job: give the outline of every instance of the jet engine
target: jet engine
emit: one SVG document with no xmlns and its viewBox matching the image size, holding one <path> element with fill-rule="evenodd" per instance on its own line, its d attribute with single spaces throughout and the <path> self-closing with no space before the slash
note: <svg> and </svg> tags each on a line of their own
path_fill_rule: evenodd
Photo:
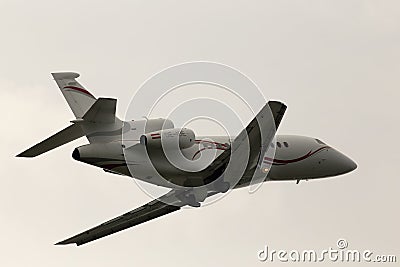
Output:
<svg viewBox="0 0 400 267">
<path fill-rule="evenodd" d="M 166 129 L 145 134 L 140 137 L 140 143 L 144 145 L 149 149 L 159 149 L 163 146 L 164 148 L 175 149 L 173 148 L 185 149 L 191 147 L 195 144 L 195 136 L 194 132 L 190 129 L 186 128 L 174 128 L 172 129 Z"/>
<path fill-rule="evenodd" d="M 109 143 L 88 144 L 78 147 L 73 150 L 72 156 L 75 160 L 87 163 L 96 165 L 103 160 L 110 159 L 120 161 L 125 161 L 122 149 L 122 146 L 120 142 L 113 142 Z"/>
</svg>

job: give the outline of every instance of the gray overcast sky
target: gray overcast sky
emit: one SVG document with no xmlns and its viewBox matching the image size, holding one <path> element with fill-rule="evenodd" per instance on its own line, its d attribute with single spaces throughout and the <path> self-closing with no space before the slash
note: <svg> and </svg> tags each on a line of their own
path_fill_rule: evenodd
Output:
<svg viewBox="0 0 400 267">
<path fill-rule="evenodd" d="M 345 237 L 353 249 L 369 249 L 382 254 L 396 254 L 399 260 L 399 232 L 400 218 L 398 210 L 400 181 L 398 173 L 399 139 L 400 25 L 400 1 L 387 1 L 218 1 L 32 1 L 0 0 L 0 89 L 2 122 L 1 145 L 2 174 L 0 192 L 1 229 L 0 266 L 106 266 L 124 263 L 130 266 L 257 266 L 270 263 L 259 263 L 256 253 L 266 244 L 275 249 L 324 249 L 333 246 L 338 238 Z M 252 78 L 269 98 L 283 100 L 289 108 L 279 130 L 280 134 L 302 134 L 320 138 L 354 159 L 359 167 L 355 172 L 336 178 L 300 183 L 267 183 L 255 194 L 249 195 L 246 190 L 236 191 L 217 203 L 203 209 L 178 212 L 82 247 L 56 247 L 54 243 L 147 202 L 149 198 L 129 179 L 105 173 L 101 170 L 73 161 L 71 155 L 73 148 L 86 142 L 83 138 L 35 159 L 14 158 L 18 153 L 67 125 L 73 116 L 49 72 L 74 71 L 81 73 L 80 81 L 96 96 L 118 97 L 118 114 L 124 114 L 133 92 L 150 76 L 168 66 L 192 60 L 209 60 L 233 66 Z"/>
</svg>

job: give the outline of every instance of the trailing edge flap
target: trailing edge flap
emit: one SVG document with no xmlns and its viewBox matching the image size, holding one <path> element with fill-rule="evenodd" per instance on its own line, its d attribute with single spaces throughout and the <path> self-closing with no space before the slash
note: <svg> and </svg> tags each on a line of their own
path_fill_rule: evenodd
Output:
<svg viewBox="0 0 400 267">
<path fill-rule="evenodd" d="M 72 141 L 85 135 L 84 133 L 79 125 L 73 124 L 58 132 L 50 137 L 19 154 L 17 157 L 35 157 L 41 154 Z"/>
<path fill-rule="evenodd" d="M 108 98 L 99 98 L 89 109 L 89 110 L 84 114 L 83 119 L 88 122 L 105 123 L 114 123 L 115 121 L 116 105 L 117 100 L 116 99 Z"/>
</svg>

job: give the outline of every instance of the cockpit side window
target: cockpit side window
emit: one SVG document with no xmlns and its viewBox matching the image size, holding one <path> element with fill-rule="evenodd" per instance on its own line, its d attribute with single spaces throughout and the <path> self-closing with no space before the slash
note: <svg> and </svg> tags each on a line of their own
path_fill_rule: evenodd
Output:
<svg viewBox="0 0 400 267">
<path fill-rule="evenodd" d="M 315 141 L 319 144 L 325 145 L 325 143 L 318 139 L 315 139 Z"/>
</svg>

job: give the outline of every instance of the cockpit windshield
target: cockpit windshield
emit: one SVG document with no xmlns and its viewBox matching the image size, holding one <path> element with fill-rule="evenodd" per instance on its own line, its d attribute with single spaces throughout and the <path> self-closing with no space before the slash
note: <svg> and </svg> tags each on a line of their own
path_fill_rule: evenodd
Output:
<svg viewBox="0 0 400 267">
<path fill-rule="evenodd" d="M 325 143 L 318 139 L 315 139 L 316 142 L 323 145 L 327 145 Z"/>
</svg>

